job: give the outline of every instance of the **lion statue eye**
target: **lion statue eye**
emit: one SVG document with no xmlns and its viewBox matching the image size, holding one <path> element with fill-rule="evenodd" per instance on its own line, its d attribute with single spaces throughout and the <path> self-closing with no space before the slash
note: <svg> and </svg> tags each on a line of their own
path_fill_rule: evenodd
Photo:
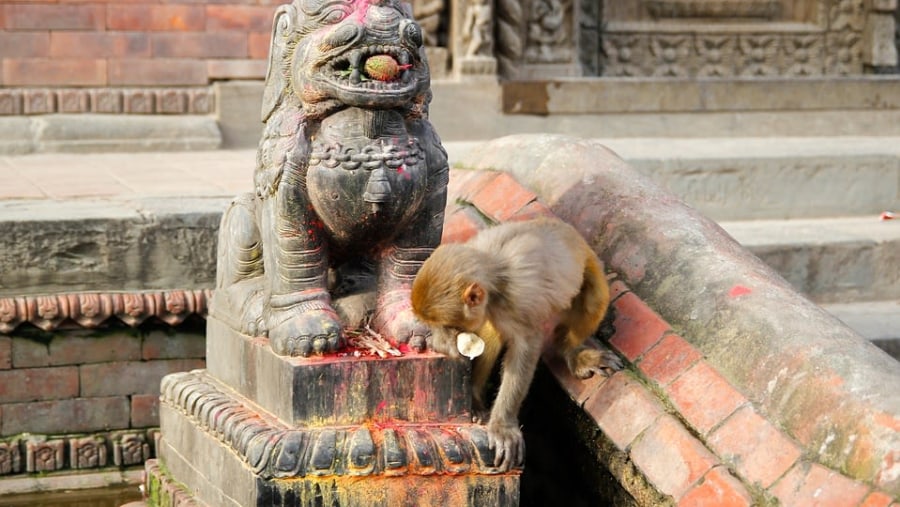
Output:
<svg viewBox="0 0 900 507">
<path fill-rule="evenodd" d="M 332 9 L 324 13 L 322 17 L 320 17 L 320 21 L 325 24 L 334 24 L 339 22 L 347 16 L 348 12 L 343 9 L 339 9 L 335 8 L 337 9 Z"/>
</svg>

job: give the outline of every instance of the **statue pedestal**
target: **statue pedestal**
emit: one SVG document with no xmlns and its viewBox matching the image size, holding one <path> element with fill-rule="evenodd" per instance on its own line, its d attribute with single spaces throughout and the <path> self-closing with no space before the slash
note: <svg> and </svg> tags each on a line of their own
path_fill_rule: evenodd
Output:
<svg viewBox="0 0 900 507">
<path fill-rule="evenodd" d="M 211 315 L 208 320 L 207 343 L 208 369 L 170 375 L 163 380 L 160 409 L 161 437 L 157 445 L 158 461 L 147 464 L 150 505 L 176 504 L 179 497 L 210 506 L 331 505 L 343 506 L 466 505 L 518 505 L 520 471 L 500 473 L 492 466 L 493 458 L 484 428 L 471 423 L 469 366 L 430 352 L 383 359 L 340 354 L 307 358 L 291 358 L 274 355 L 266 339 L 243 336 Z"/>
</svg>

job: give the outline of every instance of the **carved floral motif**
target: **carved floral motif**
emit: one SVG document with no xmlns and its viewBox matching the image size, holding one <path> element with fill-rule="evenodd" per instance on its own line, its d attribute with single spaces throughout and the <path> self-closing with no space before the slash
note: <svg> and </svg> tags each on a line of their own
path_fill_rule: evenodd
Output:
<svg viewBox="0 0 900 507">
<path fill-rule="evenodd" d="M 21 473 L 22 461 L 21 459 L 20 444 L 18 440 L 12 440 L 14 441 L 0 442 L 0 476 L 5 475 Z"/>
<path fill-rule="evenodd" d="M 113 317 L 130 326 L 136 326 L 151 318 L 157 318 L 170 325 L 178 325 L 191 315 L 206 316 L 207 303 L 213 292 L 207 290 L 174 290 L 161 292 L 60 294 L 47 296 L 0 297 L 0 333 L 9 333 L 23 323 L 30 323 L 46 331 L 55 329 L 65 322 L 73 322 L 85 328 L 94 328 Z"/>
<path fill-rule="evenodd" d="M 107 449 L 105 439 L 99 436 L 89 436 L 91 437 L 76 438 L 69 440 L 70 456 L 69 462 L 71 467 L 76 469 L 97 468 L 107 466 Z"/>
<path fill-rule="evenodd" d="M 665 77 L 686 77 L 688 72 L 684 65 L 691 51 L 690 37 L 681 35 L 683 36 L 659 36 L 651 39 L 650 53 L 655 57 L 654 75 Z"/>
<path fill-rule="evenodd" d="M 44 440 L 44 439 L 31 438 L 26 441 L 26 471 L 31 473 L 38 472 L 48 472 L 62 469 L 65 465 L 64 458 L 65 441 L 61 439 Z"/>
</svg>

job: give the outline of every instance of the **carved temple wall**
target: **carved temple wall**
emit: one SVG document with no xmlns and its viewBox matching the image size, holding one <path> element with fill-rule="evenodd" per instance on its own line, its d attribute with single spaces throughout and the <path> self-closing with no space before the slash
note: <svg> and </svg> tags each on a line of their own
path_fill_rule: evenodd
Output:
<svg viewBox="0 0 900 507">
<path fill-rule="evenodd" d="M 510 79 L 544 79 L 585 76 L 650 78 L 719 78 L 833 76 L 897 72 L 898 22 L 900 10 L 894 0 L 411 0 L 412 8 L 423 28 L 434 79 L 483 76 Z M 127 3 L 99 0 L 77 3 L 18 0 L 0 5 L 0 115 L 28 115 L 54 113 L 209 114 L 215 111 L 215 94 L 209 85 L 218 81 L 264 78 L 273 11 L 283 0 L 220 0 L 213 2 L 147 0 Z"/>
</svg>

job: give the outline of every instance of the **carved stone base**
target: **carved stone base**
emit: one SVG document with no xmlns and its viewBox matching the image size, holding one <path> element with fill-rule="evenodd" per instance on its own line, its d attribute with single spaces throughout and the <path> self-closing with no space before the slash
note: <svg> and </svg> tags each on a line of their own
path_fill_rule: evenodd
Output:
<svg viewBox="0 0 900 507">
<path fill-rule="evenodd" d="M 463 423 L 471 420 L 471 385 L 469 365 L 434 353 L 410 354 L 382 359 L 374 356 L 356 357 L 349 352 L 308 358 L 279 356 L 272 351 L 266 338 L 250 337 L 240 333 L 211 315 L 207 322 L 207 368 L 211 375 L 290 425 L 329 424 L 339 425 L 358 424 L 381 420 L 400 420 L 412 422 L 440 421 L 450 423 Z"/>
<path fill-rule="evenodd" d="M 162 432 L 158 452 L 162 466 L 148 465 L 148 491 L 185 495 L 173 487 L 173 480 L 186 486 L 185 490 L 197 501 L 210 506 L 334 505 L 341 506 L 470 505 L 519 505 L 519 472 L 500 473 L 492 466 L 493 452 L 487 447 L 485 428 L 468 423 L 440 423 L 372 422 L 362 425 L 291 427 L 256 407 L 202 370 L 170 375 L 164 379 L 160 413 Z M 156 504 L 166 504 L 161 497 Z"/>
</svg>

